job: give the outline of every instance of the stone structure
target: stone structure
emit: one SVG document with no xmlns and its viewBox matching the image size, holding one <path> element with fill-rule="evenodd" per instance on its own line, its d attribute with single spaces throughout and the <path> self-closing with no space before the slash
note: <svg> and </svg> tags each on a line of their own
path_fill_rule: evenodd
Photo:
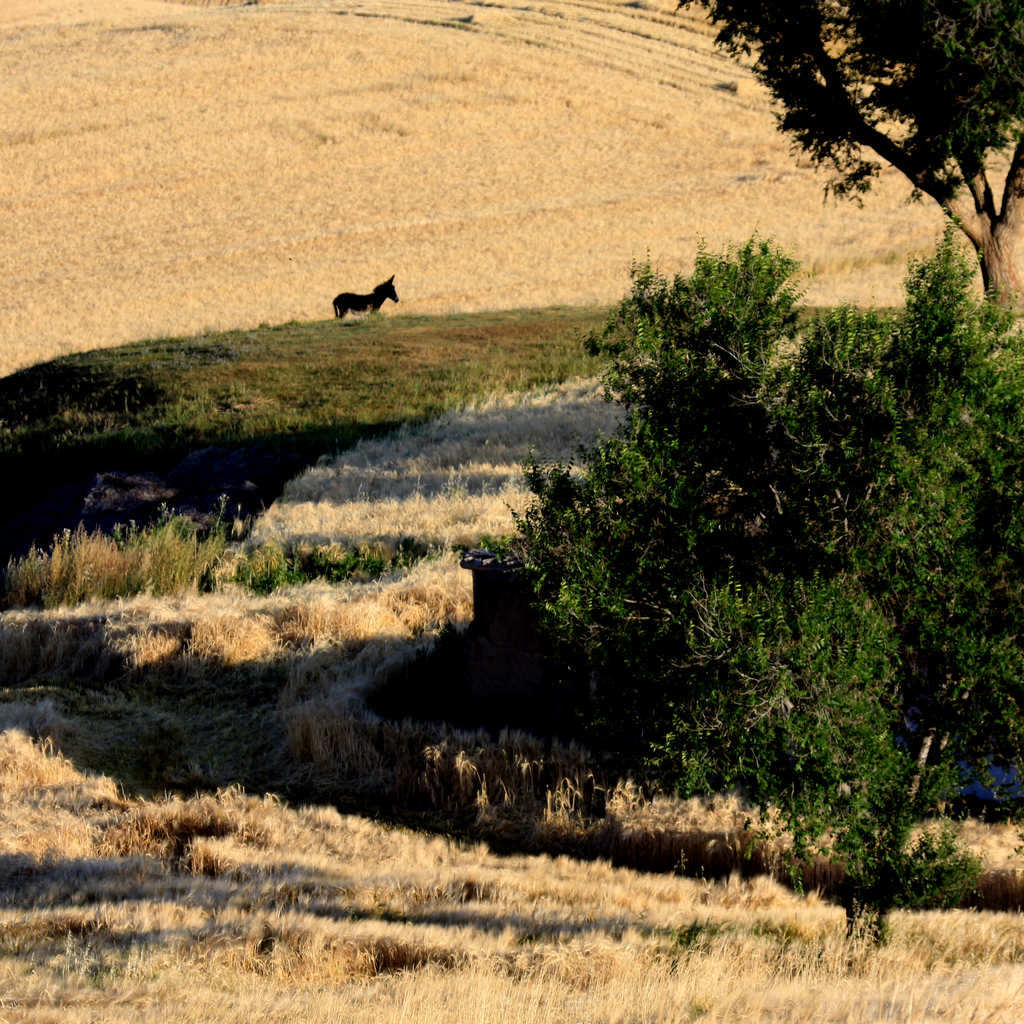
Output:
<svg viewBox="0 0 1024 1024">
<path fill-rule="evenodd" d="M 464 675 L 468 701 L 481 720 L 489 725 L 548 730 L 557 725 L 558 712 L 553 705 L 545 670 L 542 642 L 536 621 L 515 562 L 501 559 L 486 550 L 474 549 L 461 560 L 461 566 L 473 573 L 474 619 L 464 637 Z"/>
</svg>

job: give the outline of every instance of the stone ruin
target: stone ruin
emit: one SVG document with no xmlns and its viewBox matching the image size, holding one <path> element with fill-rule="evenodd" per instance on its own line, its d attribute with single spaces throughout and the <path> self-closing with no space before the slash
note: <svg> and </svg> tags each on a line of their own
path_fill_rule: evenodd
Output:
<svg viewBox="0 0 1024 1024">
<path fill-rule="evenodd" d="M 504 560 L 484 549 L 473 549 L 461 561 L 461 567 L 472 572 L 474 616 L 463 640 L 463 667 L 467 702 L 484 723 L 556 732 L 565 710 L 556 706 L 545 667 L 542 638 L 520 574 L 521 566 L 514 560 Z"/>
</svg>

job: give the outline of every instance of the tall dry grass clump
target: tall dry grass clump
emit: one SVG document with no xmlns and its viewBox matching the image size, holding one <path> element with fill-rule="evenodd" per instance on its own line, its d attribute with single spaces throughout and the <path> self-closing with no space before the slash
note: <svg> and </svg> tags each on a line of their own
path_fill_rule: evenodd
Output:
<svg viewBox="0 0 1024 1024">
<path fill-rule="evenodd" d="M 99 811 L 121 807 L 124 803 L 112 778 L 83 774 L 66 758 L 55 751 L 50 740 L 33 741 L 24 730 L 12 727 L 0 718 L 0 906 L 4 880 L 28 865 L 90 855 L 94 852 L 96 836 L 95 822 L 90 820 Z"/>
<path fill-rule="evenodd" d="M 571 744 L 553 743 L 520 732 L 505 731 L 495 738 L 486 731 L 462 730 L 441 724 L 387 721 L 370 714 L 330 713 L 323 707 L 316 716 L 300 705 L 285 711 L 292 756 L 314 768 L 306 780 L 318 792 L 359 792 L 376 801 L 412 808 L 429 808 L 464 820 L 468 813 L 478 823 L 494 824 L 500 816 L 508 828 L 531 829 L 554 799 L 559 809 L 571 802 L 571 813 L 577 821 L 603 810 L 603 794 L 595 778 L 593 762 L 588 752 Z"/>
<path fill-rule="evenodd" d="M 173 863 L 186 859 L 186 867 L 196 870 L 187 860 L 196 838 L 220 838 L 231 836 L 239 842 L 259 847 L 269 845 L 267 822 L 273 815 L 266 812 L 277 804 L 272 798 L 247 797 L 238 790 L 229 789 L 222 792 L 190 798 L 168 797 L 159 801 L 135 803 L 103 832 L 98 844 L 102 853 L 118 857 L 147 856 Z"/>
<path fill-rule="evenodd" d="M 618 778 L 582 748 L 509 730 L 495 735 L 433 723 L 389 721 L 368 713 L 329 709 L 318 703 L 315 710 L 299 705 L 284 711 L 290 754 L 300 765 L 303 790 L 318 797 L 425 814 L 485 841 L 517 849 L 605 859 L 615 865 L 643 871 L 677 873 L 708 879 L 768 877 L 793 886 L 793 870 L 787 857 L 792 839 L 737 795 L 682 799 L 658 793 L 642 793 L 631 779 Z M 842 865 L 822 855 L 799 870 L 802 889 L 834 896 L 843 877 Z M 1024 880 L 1011 869 L 987 872 L 988 908 L 1014 908 L 1024 892 Z"/>
<path fill-rule="evenodd" d="M 194 591 L 207 579 L 223 554 L 227 544 L 226 530 L 216 527 L 202 535 L 184 518 L 168 517 L 152 527 L 138 528 L 133 526 L 111 535 L 98 530 L 89 533 L 82 526 L 58 534 L 48 550 L 33 546 L 24 557 L 10 561 L 3 578 L 2 606 L 9 607 L 40 605 L 45 608 L 76 605 L 90 599 L 102 600 L 148 593 L 158 596 Z"/>
</svg>

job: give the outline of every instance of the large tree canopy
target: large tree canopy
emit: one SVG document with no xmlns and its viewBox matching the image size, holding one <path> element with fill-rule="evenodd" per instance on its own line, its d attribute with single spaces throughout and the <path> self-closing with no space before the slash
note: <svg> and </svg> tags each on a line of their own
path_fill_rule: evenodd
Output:
<svg viewBox="0 0 1024 1024">
<path fill-rule="evenodd" d="M 719 29 L 717 42 L 733 55 L 753 58 L 753 71 L 780 103 L 779 124 L 817 163 L 833 170 L 832 192 L 852 196 L 869 189 L 883 159 L 907 176 L 916 193 L 927 195 L 942 206 L 969 238 L 979 257 L 986 290 L 1011 303 L 1022 300 L 1012 247 L 1024 215 L 1024 7 L 1016 0 L 734 0 L 681 0 L 680 6 L 704 6 Z"/>
<path fill-rule="evenodd" d="M 609 391 L 628 411 L 620 433 L 582 455 L 579 469 L 534 466 L 528 475 L 538 500 L 520 519 L 522 557 L 533 582 L 562 683 L 580 698 L 591 742 L 689 794 L 735 787 L 782 810 L 803 854 L 825 833 L 848 870 L 843 899 L 852 923 L 865 907 L 880 920 L 891 906 L 941 896 L 957 856 L 938 840 L 907 845 L 915 821 L 937 814 L 969 775 L 991 785 L 990 770 L 1022 763 L 1024 739 L 1024 345 L 1006 310 L 971 298 L 972 267 L 947 236 L 936 257 L 910 269 L 906 307 L 893 316 L 839 309 L 798 329 L 793 262 L 759 242 L 722 257 L 700 253 L 693 276 L 669 281 L 643 266 L 598 347 L 610 355 Z"/>
</svg>

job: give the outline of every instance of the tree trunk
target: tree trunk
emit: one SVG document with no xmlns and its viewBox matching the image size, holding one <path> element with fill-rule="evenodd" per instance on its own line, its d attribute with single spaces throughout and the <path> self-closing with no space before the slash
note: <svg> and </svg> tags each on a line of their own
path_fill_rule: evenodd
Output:
<svg viewBox="0 0 1024 1024">
<path fill-rule="evenodd" d="M 1014 244 L 1018 226 L 1015 221 L 998 217 L 991 217 L 982 212 L 968 217 L 951 204 L 947 210 L 972 244 L 978 257 L 985 295 L 1006 308 L 1024 308 L 1024 291 L 1014 258 Z"/>
<path fill-rule="evenodd" d="M 971 202 L 966 201 L 964 195 L 941 204 L 971 241 L 978 255 L 986 294 L 1003 306 L 1021 308 L 1024 304 L 1024 294 L 1014 261 L 1014 244 L 1024 222 L 1024 138 L 1017 145 L 1005 180 L 1001 205 L 997 208 L 993 192 L 983 169 L 970 178 L 965 172 L 965 183 Z"/>
<path fill-rule="evenodd" d="M 982 235 L 980 248 L 976 243 L 985 292 L 1002 306 L 1019 307 L 1024 303 L 1024 297 L 1014 258 L 1014 225 L 999 220 L 994 226 L 985 225 L 986 229 Z"/>
</svg>

